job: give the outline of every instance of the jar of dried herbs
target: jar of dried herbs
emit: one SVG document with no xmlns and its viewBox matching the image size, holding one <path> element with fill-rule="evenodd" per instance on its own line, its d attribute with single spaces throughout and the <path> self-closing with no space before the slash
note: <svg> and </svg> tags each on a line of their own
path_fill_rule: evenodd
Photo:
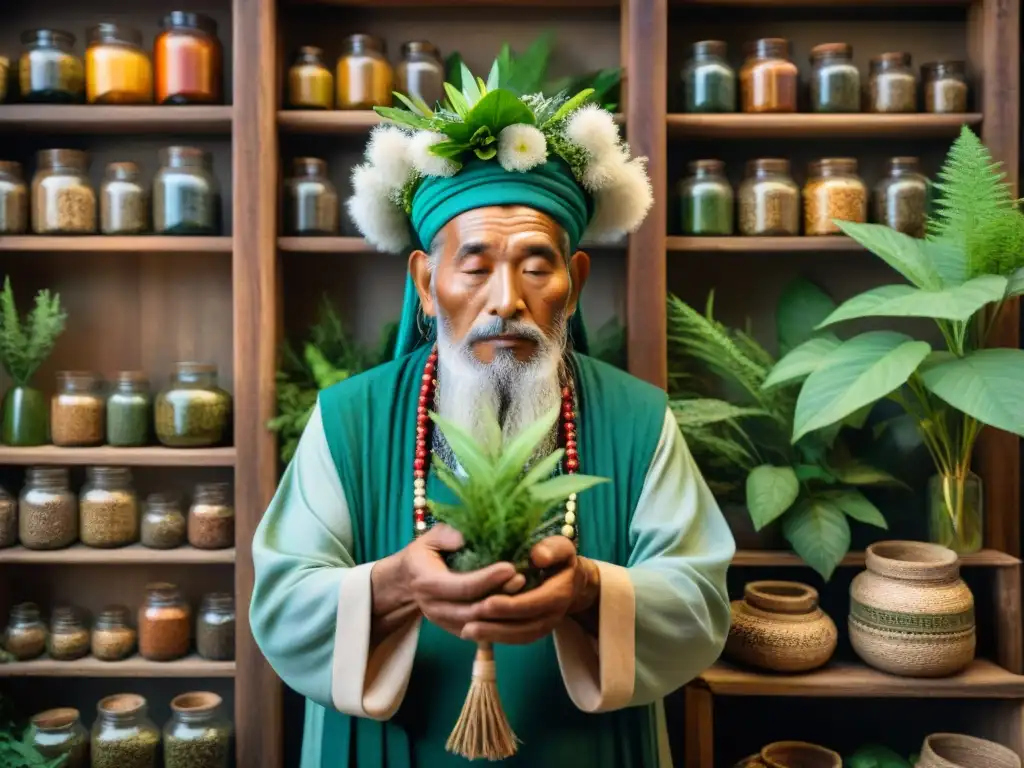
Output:
<svg viewBox="0 0 1024 768">
<path fill-rule="evenodd" d="M 88 177 L 88 160 L 85 152 L 69 149 L 50 149 L 37 152 L 37 170 L 33 178 L 31 209 L 32 231 L 37 234 L 87 234 L 96 232 L 96 195 Z"/>
<path fill-rule="evenodd" d="M 13 546 L 18 543 L 18 525 L 17 502 L 4 488 L 0 487 L 0 549 Z"/>
<path fill-rule="evenodd" d="M 215 365 L 195 362 L 181 362 L 176 365 L 169 387 L 158 394 L 155 405 L 155 425 L 157 438 L 163 445 L 180 448 L 213 446 L 225 442 L 229 435 L 231 408 L 231 396 L 217 385 L 217 369 Z"/>
<path fill-rule="evenodd" d="M 439 49 L 429 41 L 422 40 L 404 42 L 401 48 L 401 60 L 395 70 L 396 90 L 414 99 L 418 99 L 432 108 L 435 103 L 444 99 L 445 66 Z"/>
<path fill-rule="evenodd" d="M 156 549 L 172 549 L 183 545 L 186 540 L 186 517 L 182 510 L 180 501 L 175 495 L 155 493 L 147 497 L 141 525 L 141 543 L 146 547 Z"/>
<path fill-rule="evenodd" d="M 97 466 L 87 468 L 87 481 L 80 494 L 80 537 L 83 544 L 99 548 L 114 548 L 138 542 L 140 518 L 137 494 L 132 484 L 132 476 L 129 468 Z"/>
<path fill-rule="evenodd" d="M 10 74 L 10 60 L 4 56 L 0 56 L 0 104 L 4 103 L 7 99 L 8 91 L 8 82 Z"/>
<path fill-rule="evenodd" d="M 209 692 L 192 692 L 176 696 L 171 702 L 172 717 L 163 730 L 164 748 L 164 768 L 227 768 L 232 730 L 230 723 L 220 712 L 222 701 L 220 696 Z"/>
<path fill-rule="evenodd" d="M 145 373 L 140 371 L 121 371 L 116 375 L 112 391 L 106 400 L 106 425 L 107 441 L 109 445 L 119 447 L 134 447 L 147 445 L 149 440 L 152 405 L 149 381 Z"/>
<path fill-rule="evenodd" d="M 97 373 L 82 371 L 62 371 L 57 374 L 58 384 L 57 391 L 51 401 L 51 439 L 55 445 L 67 447 L 95 446 L 103 443 L 105 434 L 105 400 L 102 390 L 102 382 Z"/>
<path fill-rule="evenodd" d="M 5 235 L 23 234 L 27 231 L 28 223 L 28 191 L 22 172 L 21 163 L 10 161 L 0 161 L 0 234 Z"/>
<path fill-rule="evenodd" d="M 717 160 L 698 160 L 690 163 L 689 168 L 691 175 L 680 183 L 682 230 L 684 235 L 727 236 L 733 233 L 733 216 L 734 196 L 732 188 L 724 174 L 724 162 Z"/>
<path fill-rule="evenodd" d="M 31 718 L 29 728 L 24 738 L 25 742 L 34 748 L 43 759 L 50 760 L 65 757 L 59 768 L 89 768 L 88 746 L 89 736 L 88 732 L 81 722 L 79 710 L 71 708 L 56 708 L 39 713 Z"/>
<path fill-rule="evenodd" d="M 98 717 L 92 728 L 91 753 L 91 768 L 157 768 L 160 742 L 160 731 L 148 716 L 146 699 L 136 694 L 117 694 L 100 700 L 97 706 Z"/>
<path fill-rule="evenodd" d="M 727 47 L 725 42 L 717 40 L 707 40 L 693 43 L 692 57 L 686 64 L 682 73 L 684 100 L 684 111 L 688 113 L 730 113 L 736 111 L 736 72 L 727 61 Z"/>
<path fill-rule="evenodd" d="M 98 616 L 93 627 L 91 639 L 92 656 L 104 661 L 118 661 L 129 657 L 134 653 L 136 645 L 136 633 L 129 622 L 129 611 L 127 607 L 116 605 L 105 607 Z"/>
<path fill-rule="evenodd" d="M 790 175 L 790 166 L 788 160 L 767 158 L 752 160 L 747 165 L 746 177 L 739 188 L 739 230 L 743 236 L 791 236 L 799 234 L 800 200 L 800 190 Z"/>
<path fill-rule="evenodd" d="M 799 75 L 797 67 L 790 59 L 790 42 L 781 38 L 766 38 L 757 40 L 747 45 L 747 58 L 740 71 L 740 86 L 742 111 L 746 113 L 796 113 Z"/>
<path fill-rule="evenodd" d="M 189 511 L 188 522 L 188 540 L 191 545 L 200 549 L 221 549 L 234 546 L 235 513 L 230 496 L 230 487 L 228 483 L 201 483 L 196 486 L 194 499 Z"/>
<path fill-rule="evenodd" d="M 4 649 L 19 661 L 31 660 L 40 656 L 46 650 L 47 638 L 47 629 L 40 615 L 39 608 L 33 603 L 27 602 L 12 606 L 4 636 Z"/>
<path fill-rule="evenodd" d="M 77 541 L 79 530 L 78 504 L 76 496 L 69 488 L 68 469 L 59 467 L 33 467 L 28 469 L 25 484 L 19 497 L 19 539 L 26 548 L 38 550 L 64 549 Z"/>
<path fill-rule="evenodd" d="M 852 46 L 845 43 L 828 43 L 815 46 L 811 51 L 810 57 L 812 68 L 810 79 L 811 110 L 818 113 L 852 113 L 860 111 L 861 103 L 860 73 L 852 58 L 853 54 Z"/>
<path fill-rule="evenodd" d="M 879 182 L 875 189 L 875 205 L 874 218 L 877 223 L 886 225 L 902 233 L 919 238 L 924 237 L 927 217 L 929 190 L 929 180 L 921 173 L 918 157 L 894 157 L 889 160 L 889 174 Z"/>
<path fill-rule="evenodd" d="M 212 170 L 212 160 L 209 153 L 196 147 L 172 146 L 159 151 L 161 167 L 154 178 L 153 187 L 153 220 L 156 233 L 164 235 L 215 235 L 219 229 L 220 195 L 218 184 Z"/>
<path fill-rule="evenodd" d="M 297 109 L 307 109 L 330 110 L 334 105 L 334 75 L 325 63 L 323 49 L 313 46 L 303 46 L 298 49 L 295 59 L 288 72 L 288 84 L 287 103 L 289 107 Z"/>
<path fill-rule="evenodd" d="M 925 112 L 937 114 L 966 113 L 968 106 L 968 87 L 965 61 L 940 61 L 922 65 L 922 76 Z"/>
<path fill-rule="evenodd" d="M 85 90 L 84 62 L 74 52 L 75 36 L 69 32 L 53 29 L 34 29 L 21 34 L 22 52 L 19 63 L 19 82 L 22 101 L 34 103 L 77 103 L 83 101 Z"/>
<path fill-rule="evenodd" d="M 136 163 L 128 162 L 114 162 L 107 166 L 100 194 L 100 229 L 103 234 L 112 235 L 124 235 L 144 233 L 148 228 L 148 194 L 141 180 L 140 169 Z"/>
<path fill-rule="evenodd" d="M 227 593 L 211 593 L 203 596 L 197 618 L 196 635 L 197 652 L 204 658 L 216 661 L 229 661 L 235 659 L 235 604 L 233 596 Z"/>
<path fill-rule="evenodd" d="M 336 189 L 327 176 L 327 167 L 324 160 L 310 157 L 301 157 L 293 160 L 293 176 L 285 180 L 285 230 L 288 234 L 309 236 L 337 234 L 339 225 L 339 200 Z"/>
<path fill-rule="evenodd" d="M 90 634 L 81 613 L 71 606 L 62 606 L 54 609 L 51 619 L 51 623 L 47 646 L 49 655 L 52 659 L 60 661 L 72 661 L 88 655 L 90 648 Z"/>
<path fill-rule="evenodd" d="M 857 160 L 850 158 L 825 158 L 811 163 L 808 172 L 808 179 L 803 190 L 805 234 L 810 236 L 841 234 L 839 227 L 834 223 L 834 219 L 862 223 L 867 222 L 867 190 L 863 181 L 857 174 Z"/>
<path fill-rule="evenodd" d="M 869 96 L 868 105 L 870 113 L 914 113 L 917 108 L 917 79 L 912 68 L 912 59 L 910 53 L 900 52 L 888 52 L 870 60 Z"/>
<path fill-rule="evenodd" d="M 139 652 L 146 659 L 153 661 L 171 661 L 187 655 L 189 651 L 191 635 L 191 611 L 175 585 L 167 583 L 155 583 L 147 586 L 144 604 L 139 608 L 138 631 Z"/>
</svg>

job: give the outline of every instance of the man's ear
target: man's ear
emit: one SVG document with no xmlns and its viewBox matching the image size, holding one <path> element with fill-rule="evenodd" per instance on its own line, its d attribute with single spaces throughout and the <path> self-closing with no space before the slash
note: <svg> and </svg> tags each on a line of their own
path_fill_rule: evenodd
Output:
<svg viewBox="0 0 1024 768">
<path fill-rule="evenodd" d="M 590 259 L 588 254 L 583 251 L 577 251 L 571 258 L 569 262 L 569 272 L 571 280 L 571 289 L 567 309 L 569 315 L 575 313 L 582 290 L 589 276 L 590 270 Z"/>
<path fill-rule="evenodd" d="M 432 276 L 432 271 L 429 264 L 429 256 L 423 250 L 416 250 L 410 255 L 408 268 L 419 297 L 424 315 L 432 317 L 437 316 L 430 287 Z"/>
</svg>

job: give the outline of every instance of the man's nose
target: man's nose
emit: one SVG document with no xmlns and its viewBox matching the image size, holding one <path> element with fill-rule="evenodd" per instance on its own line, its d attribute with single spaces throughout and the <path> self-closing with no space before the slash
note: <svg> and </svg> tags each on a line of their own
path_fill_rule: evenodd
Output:
<svg viewBox="0 0 1024 768">
<path fill-rule="evenodd" d="M 496 271 L 493 275 L 490 301 L 489 314 L 504 319 L 514 319 L 525 311 L 526 306 L 520 290 L 518 278 L 512 269 L 506 267 Z"/>
</svg>

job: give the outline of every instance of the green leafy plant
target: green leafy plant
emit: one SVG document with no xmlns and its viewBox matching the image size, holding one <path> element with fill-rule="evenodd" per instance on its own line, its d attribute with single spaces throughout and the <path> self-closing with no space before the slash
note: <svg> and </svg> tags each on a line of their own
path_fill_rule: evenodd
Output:
<svg viewBox="0 0 1024 768">
<path fill-rule="evenodd" d="M 43 289 L 36 295 L 34 307 L 23 320 L 18 311 L 9 276 L 6 276 L 0 299 L 0 362 L 16 386 L 26 386 L 34 374 L 50 355 L 57 340 L 64 331 L 67 317 L 61 307 L 59 295 Z"/>
<path fill-rule="evenodd" d="M 809 433 L 791 443 L 797 386 L 770 388 L 764 386 L 776 359 L 745 330 L 729 329 L 713 317 L 713 292 L 702 315 L 673 295 L 668 298 L 668 325 L 671 409 L 703 474 L 718 498 L 745 503 L 756 531 L 780 521 L 783 533 L 795 552 L 827 581 L 849 549 L 851 537 L 850 520 L 885 529 L 885 517 L 859 489 L 871 485 L 900 485 L 891 474 L 858 460 L 841 433 L 842 427 L 861 428 L 868 414 L 864 408 L 834 427 Z M 790 349 L 807 341 L 819 321 L 836 307 L 832 299 L 811 282 L 799 278 L 786 288 L 777 307 L 777 335 L 780 349 Z"/>
<path fill-rule="evenodd" d="M 541 443 L 554 427 L 559 415 L 555 408 L 506 444 L 496 417 L 486 412 L 481 420 L 487 437 L 480 442 L 456 424 L 432 413 L 431 418 L 437 424 L 464 473 L 456 474 L 435 454 L 432 464 L 439 478 L 454 494 L 459 503 L 453 506 L 429 499 L 428 508 L 436 519 L 460 531 L 464 538 L 465 546 L 450 558 L 449 567 L 460 572 L 476 570 L 498 562 L 512 562 L 527 578 L 527 588 L 539 584 L 539 575 L 531 571 L 529 559 L 530 548 L 559 523 L 560 516 L 550 517 L 552 509 L 570 497 L 607 480 L 580 474 L 554 476 L 564 453 L 562 448 L 532 462 Z"/>
<path fill-rule="evenodd" d="M 966 489 L 974 446 L 983 427 L 989 426 L 1024 436 L 1024 397 L 1020 396 L 1024 372 L 1024 350 L 984 348 L 1007 303 L 1024 292 L 1024 219 L 997 164 L 971 129 L 964 127 L 950 150 L 935 186 L 939 193 L 926 239 L 915 239 L 880 225 L 836 221 L 844 232 L 892 267 L 907 282 L 874 288 L 848 300 L 815 324 L 815 333 L 780 360 L 765 383 L 766 392 L 800 383 L 791 439 L 798 442 L 816 430 L 831 428 L 881 399 L 893 400 L 915 421 L 942 480 L 943 501 L 954 531 L 963 532 Z M 832 332 L 834 325 L 851 319 L 878 318 L 928 318 L 938 326 L 945 348 L 933 349 L 931 344 L 897 331 L 868 331 L 843 340 Z"/>
<path fill-rule="evenodd" d="M 917 761 L 912 757 L 908 760 L 889 748 L 881 745 L 873 744 L 866 744 L 858 749 L 855 753 L 845 759 L 844 764 L 852 768 L 911 768 Z"/>
<path fill-rule="evenodd" d="M 9 701 L 0 694 L 0 765 L 4 768 L 60 768 L 68 761 L 68 755 L 63 755 L 53 758 L 45 758 L 26 738 L 26 730 L 15 723 L 11 707 Z"/>
</svg>

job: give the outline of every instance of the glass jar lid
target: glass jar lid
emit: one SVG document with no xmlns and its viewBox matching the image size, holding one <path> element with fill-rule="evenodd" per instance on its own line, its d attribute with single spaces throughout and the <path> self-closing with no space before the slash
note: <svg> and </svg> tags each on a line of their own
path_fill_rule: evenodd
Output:
<svg viewBox="0 0 1024 768">
<path fill-rule="evenodd" d="M 141 49 L 143 40 L 141 32 L 134 27 L 110 22 L 102 22 L 89 28 L 87 32 L 88 45 L 118 44 L 130 46 Z"/>
<path fill-rule="evenodd" d="M 29 602 L 23 602 L 12 607 L 10 611 L 10 619 L 11 623 L 26 624 L 39 622 L 41 618 L 39 608 L 35 603 Z"/>
<path fill-rule="evenodd" d="M 95 622 L 95 628 L 100 629 L 106 629 L 127 626 L 130 613 L 128 607 L 121 605 L 108 605 L 101 610 Z"/>
<path fill-rule="evenodd" d="M 38 713 L 31 718 L 31 724 L 39 731 L 50 733 L 57 733 L 71 730 L 80 720 L 80 712 L 73 708 L 55 708 Z"/>
<path fill-rule="evenodd" d="M 143 371 L 131 370 L 133 371 L 118 371 L 115 375 L 114 381 L 116 388 L 120 391 L 129 393 L 144 390 L 148 390 L 149 384 L 148 375 Z M 125 165 L 132 165 L 129 162 Z"/>
<path fill-rule="evenodd" d="M 133 162 L 122 161 L 120 162 L 113 162 L 108 164 L 105 171 L 105 179 L 109 181 L 137 181 L 140 176 L 140 170 L 139 165 Z"/>
<path fill-rule="evenodd" d="M 778 58 L 789 59 L 790 43 L 788 39 L 780 38 L 762 38 L 747 44 L 747 53 L 758 58 Z"/>
<path fill-rule="evenodd" d="M 204 150 L 196 147 L 180 146 L 168 146 L 158 151 L 161 166 L 173 168 L 208 168 L 210 164 L 210 154 Z"/>
<path fill-rule="evenodd" d="M 118 721 L 123 720 L 131 720 L 144 714 L 147 706 L 146 699 L 137 694 L 123 693 L 102 698 L 97 704 L 97 713 L 101 719 Z"/>
<path fill-rule="evenodd" d="M 173 11 L 164 17 L 161 22 L 161 27 L 166 30 L 190 30 L 201 31 L 212 36 L 217 34 L 217 24 L 212 18 L 204 14 L 184 11 Z"/>
<path fill-rule="evenodd" d="M 313 64 L 324 65 L 324 52 L 322 48 L 315 46 L 303 45 L 297 51 L 295 57 L 296 64 Z"/>
<path fill-rule="evenodd" d="M 966 62 L 958 60 L 929 62 L 921 66 L 923 76 L 927 78 L 939 78 L 953 76 L 964 76 L 966 73 Z"/>
<path fill-rule="evenodd" d="M 895 172 L 918 172 L 920 167 L 920 161 L 918 157 L 908 156 L 891 157 L 889 160 L 890 171 Z"/>
<path fill-rule="evenodd" d="M 413 55 L 422 55 L 429 56 L 440 59 L 440 50 L 432 43 L 425 40 L 420 40 L 416 41 L 408 41 L 402 44 L 401 49 L 401 54 L 403 58 L 407 58 Z"/>
<path fill-rule="evenodd" d="M 71 51 L 76 40 L 75 36 L 71 33 L 63 30 L 51 29 L 36 29 L 23 32 L 20 37 L 22 45 L 35 45 L 60 49 L 66 51 Z"/>
<path fill-rule="evenodd" d="M 145 503 L 148 511 L 162 512 L 173 511 L 180 511 L 180 498 L 175 494 L 163 492 L 157 492 L 147 495 Z"/>
<path fill-rule="evenodd" d="M 195 488 L 194 497 L 195 504 L 214 505 L 228 505 L 230 496 L 230 484 L 225 482 L 207 482 L 205 483 L 198 483 Z"/>
<path fill-rule="evenodd" d="M 54 490 L 62 490 L 67 489 L 69 481 L 69 473 L 67 468 L 63 467 L 37 466 L 28 468 L 26 479 L 27 485 Z"/>
<path fill-rule="evenodd" d="M 727 45 L 724 41 L 718 40 L 705 40 L 693 43 L 692 50 L 692 54 L 694 58 L 725 58 L 727 54 Z"/>
<path fill-rule="evenodd" d="M 292 164 L 293 170 L 293 174 L 297 177 L 322 177 L 326 175 L 327 167 L 326 162 L 322 159 L 310 157 L 300 157 L 294 159 Z"/>
<path fill-rule="evenodd" d="M 109 485 L 126 485 L 131 483 L 132 478 L 132 474 L 130 469 L 126 467 L 102 466 L 91 466 L 86 469 L 87 478 L 91 482 L 100 486 Z"/>
<path fill-rule="evenodd" d="M 691 174 L 698 175 L 721 175 L 724 171 L 724 162 L 716 159 L 699 159 L 689 163 L 688 167 Z"/>
<path fill-rule="evenodd" d="M 788 160 L 779 158 L 760 158 L 749 161 L 747 165 L 747 175 L 774 174 L 788 175 L 790 168 L 790 164 Z"/>
<path fill-rule="evenodd" d="M 382 55 L 386 55 L 386 45 L 383 39 L 374 35 L 364 34 L 354 34 L 345 38 L 343 42 L 344 52 L 354 54 L 369 52 L 374 52 Z"/>
<path fill-rule="evenodd" d="M 44 149 L 37 152 L 37 167 L 41 170 L 54 170 L 69 169 L 85 173 L 88 167 L 88 154 L 82 150 L 68 149 Z"/>
<path fill-rule="evenodd" d="M 179 602 L 181 598 L 179 589 L 175 584 L 164 582 L 154 582 L 146 585 L 145 589 L 146 595 L 146 600 L 150 605 L 161 606 L 173 605 Z"/>
<path fill-rule="evenodd" d="M 810 162 L 808 168 L 808 175 L 813 176 L 839 174 L 855 174 L 857 171 L 857 160 L 853 158 L 821 158 L 821 159 Z"/>
<path fill-rule="evenodd" d="M 211 692 L 189 692 L 177 696 L 172 699 L 170 705 L 171 710 L 180 720 L 187 721 L 208 719 L 216 714 L 222 703 L 221 696 Z"/>
<path fill-rule="evenodd" d="M 54 609 L 51 618 L 51 631 L 55 633 L 60 633 L 81 628 L 83 624 L 83 616 L 77 609 L 72 606 L 59 606 Z"/>
<path fill-rule="evenodd" d="M 60 371 L 57 375 L 58 385 L 62 392 L 93 392 L 98 388 L 102 378 L 97 373 L 90 371 Z"/>
<path fill-rule="evenodd" d="M 845 59 L 851 59 L 853 55 L 853 50 L 852 46 L 846 43 L 824 43 L 815 46 L 811 49 L 810 56 L 810 62 L 815 63 L 826 60 L 838 58 Z"/>
<path fill-rule="evenodd" d="M 912 59 L 911 54 L 907 52 L 886 52 L 875 57 L 870 60 L 870 70 L 873 72 L 879 72 L 897 68 L 907 68 L 911 67 Z"/>
<path fill-rule="evenodd" d="M 5 175 L 13 178 L 19 180 L 23 179 L 22 167 L 20 163 L 16 161 L 1 160 L 0 163 L 0 175 Z"/>
<path fill-rule="evenodd" d="M 234 598 L 232 594 L 228 593 L 206 593 L 201 599 L 200 608 L 204 611 L 209 611 L 217 613 L 222 613 L 233 612 L 235 607 Z"/>
</svg>

